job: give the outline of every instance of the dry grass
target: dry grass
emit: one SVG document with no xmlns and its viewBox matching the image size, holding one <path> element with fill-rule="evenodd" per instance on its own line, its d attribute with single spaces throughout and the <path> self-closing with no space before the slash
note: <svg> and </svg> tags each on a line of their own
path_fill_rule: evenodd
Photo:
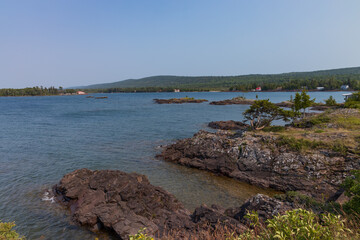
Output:
<svg viewBox="0 0 360 240">
<path fill-rule="evenodd" d="M 306 118 L 297 123 L 297 127 L 286 127 L 286 129 L 281 130 L 280 128 L 272 127 L 261 133 L 264 135 L 275 136 L 283 138 L 297 144 L 297 146 L 304 144 L 303 150 L 310 150 L 313 148 L 326 148 L 340 151 L 344 151 L 359 154 L 360 152 L 360 111 L 355 109 L 337 109 L 317 115 Z M 274 131 L 270 130 L 274 129 Z"/>
</svg>

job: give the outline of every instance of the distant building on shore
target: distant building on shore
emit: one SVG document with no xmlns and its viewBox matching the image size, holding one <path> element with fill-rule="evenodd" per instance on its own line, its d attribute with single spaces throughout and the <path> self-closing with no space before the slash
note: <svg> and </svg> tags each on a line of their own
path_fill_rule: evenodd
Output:
<svg viewBox="0 0 360 240">
<path fill-rule="evenodd" d="M 326 89 L 323 87 L 318 87 L 316 88 L 318 91 L 322 91 Z"/>
<path fill-rule="evenodd" d="M 77 91 L 76 94 L 79 95 L 85 95 L 87 94 L 83 91 Z"/>
<path fill-rule="evenodd" d="M 174 92 L 180 92 L 180 89 L 174 89 Z"/>
<path fill-rule="evenodd" d="M 258 86 L 255 90 L 255 91 L 260 92 L 262 90 L 260 86 Z"/>
<path fill-rule="evenodd" d="M 349 89 L 349 85 L 342 85 L 341 88 L 341 90 L 348 90 Z"/>
</svg>

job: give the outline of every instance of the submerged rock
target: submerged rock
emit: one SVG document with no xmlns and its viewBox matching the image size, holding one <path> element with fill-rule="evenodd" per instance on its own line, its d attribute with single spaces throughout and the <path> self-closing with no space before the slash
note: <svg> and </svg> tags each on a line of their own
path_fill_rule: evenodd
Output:
<svg viewBox="0 0 360 240">
<path fill-rule="evenodd" d="M 164 160 L 187 166 L 209 171 L 262 187 L 267 188 L 271 188 L 282 191 L 300 191 L 309 193 L 314 197 L 325 199 L 335 195 L 341 183 L 349 173 L 351 169 L 360 169 L 360 159 L 358 155 L 353 154 L 341 155 L 328 149 L 322 149 L 316 150 L 306 153 L 302 153 L 290 150 L 284 146 L 278 147 L 276 144 L 276 136 L 258 135 L 248 132 L 241 137 L 235 136 L 231 133 L 217 132 L 219 133 L 212 133 L 204 131 L 200 131 L 191 138 L 180 140 L 174 144 L 167 146 L 159 156 Z"/>
</svg>

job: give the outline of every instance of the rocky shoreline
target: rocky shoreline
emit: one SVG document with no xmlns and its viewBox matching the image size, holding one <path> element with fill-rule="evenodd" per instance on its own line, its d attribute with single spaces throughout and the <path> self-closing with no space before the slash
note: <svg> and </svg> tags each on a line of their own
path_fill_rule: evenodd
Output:
<svg viewBox="0 0 360 240">
<path fill-rule="evenodd" d="M 209 207 L 205 205 L 199 206 L 192 214 L 171 194 L 159 187 L 151 185 L 146 176 L 134 173 L 129 174 L 118 170 L 106 170 L 94 171 L 87 169 L 79 169 L 64 176 L 58 184 L 53 187 L 53 191 L 58 203 L 67 207 L 70 211 L 73 223 L 83 226 L 94 232 L 104 230 L 114 234 L 120 239 L 128 239 L 129 235 L 135 234 L 141 229 L 146 228 L 145 232 L 150 236 L 160 239 L 205 239 L 208 234 L 220 229 L 225 229 L 239 234 L 249 227 L 245 216 L 248 211 L 258 211 L 260 219 L 265 220 L 279 213 L 283 213 L 293 207 L 291 203 L 282 201 L 260 194 L 249 199 L 242 205 L 236 208 L 225 209 L 219 206 L 213 205 Z"/>
<path fill-rule="evenodd" d="M 87 169 L 80 169 L 66 175 L 52 188 L 57 201 L 69 209 L 73 223 L 86 227 L 92 231 L 106 230 L 116 235 L 120 239 L 127 239 L 146 227 L 145 233 L 158 239 L 216 239 L 223 238 L 225 232 L 239 234 L 251 228 L 249 222 L 245 216 L 248 212 L 256 211 L 261 221 L 271 218 L 288 210 L 304 207 L 287 194 L 301 194 L 300 201 L 313 201 L 323 203 L 337 200 L 340 204 L 348 200 L 341 189 L 341 185 L 354 169 L 360 169 L 360 147 L 357 134 L 360 112 L 354 109 L 337 109 L 337 110 L 302 119 L 288 126 L 271 126 L 260 131 L 251 131 L 246 124 L 235 121 L 221 121 L 208 123 L 210 128 L 221 129 L 215 132 L 201 130 L 192 137 L 180 140 L 163 148 L 161 153 L 157 157 L 169 162 L 218 174 L 265 188 L 270 188 L 287 193 L 280 197 L 274 198 L 258 194 L 237 207 L 225 209 L 216 205 L 209 206 L 203 205 L 198 207 L 191 213 L 171 194 L 160 187 L 152 186 L 146 176 L 135 173 L 127 173 L 116 170 L 106 170 L 94 171 Z M 316 212 L 322 209 L 311 209 Z M 215 234 L 220 230 L 220 235 Z"/>
<path fill-rule="evenodd" d="M 339 193 L 340 184 L 349 174 L 351 169 L 360 169 L 360 160 L 358 156 L 354 155 L 343 156 L 334 151 L 322 149 L 313 151 L 310 153 L 301 153 L 294 151 L 283 146 L 278 146 L 276 136 L 258 134 L 250 132 L 244 132 L 238 134 L 227 131 L 220 131 L 213 133 L 201 130 L 190 138 L 181 140 L 164 148 L 162 152 L 158 157 L 166 161 L 172 162 L 182 165 L 212 172 L 265 188 L 272 188 L 281 191 L 299 191 L 319 199 L 326 199 L 335 198 Z"/>
</svg>

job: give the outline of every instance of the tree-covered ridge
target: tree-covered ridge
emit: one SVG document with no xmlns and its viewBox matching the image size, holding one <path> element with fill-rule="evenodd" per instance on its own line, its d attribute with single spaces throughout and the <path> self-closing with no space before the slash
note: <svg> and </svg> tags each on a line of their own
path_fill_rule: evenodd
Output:
<svg viewBox="0 0 360 240">
<path fill-rule="evenodd" d="M 0 96 L 48 96 L 53 95 L 68 94 L 72 94 L 76 92 L 76 90 L 72 89 L 67 89 L 65 90 L 64 91 L 62 87 L 57 88 L 53 87 L 46 88 L 48 87 L 40 87 L 36 86 L 36 87 L 17 89 L 8 88 L 0 89 Z"/>
<path fill-rule="evenodd" d="M 108 91 L 112 92 L 133 91 L 131 90 L 146 91 L 172 91 L 175 87 L 184 91 L 205 91 L 212 90 L 233 91 L 231 90 L 247 91 L 254 89 L 258 86 L 261 86 L 262 90 L 296 90 L 304 88 L 311 90 L 319 87 L 323 87 L 327 90 L 332 90 L 339 89 L 343 85 L 349 85 L 351 89 L 360 90 L 360 67 L 353 68 L 348 68 L 307 72 L 295 72 L 279 74 L 257 74 L 234 76 L 200 76 L 196 77 L 178 76 L 156 76 L 137 79 L 131 79 L 112 83 L 92 85 L 80 88 L 87 89 L 97 89 L 104 92 Z"/>
</svg>

